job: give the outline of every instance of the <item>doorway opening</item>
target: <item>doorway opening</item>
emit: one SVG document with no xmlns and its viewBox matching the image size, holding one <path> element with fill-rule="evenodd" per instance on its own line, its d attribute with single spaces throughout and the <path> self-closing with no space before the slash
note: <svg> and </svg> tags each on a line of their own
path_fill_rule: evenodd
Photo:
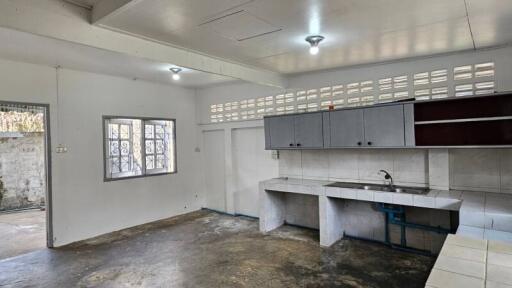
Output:
<svg viewBox="0 0 512 288">
<path fill-rule="evenodd" d="M 51 183 L 50 170 L 49 105 L 4 102 L 0 102 L 0 259 L 9 258 L 52 246 L 51 225 Z"/>
</svg>

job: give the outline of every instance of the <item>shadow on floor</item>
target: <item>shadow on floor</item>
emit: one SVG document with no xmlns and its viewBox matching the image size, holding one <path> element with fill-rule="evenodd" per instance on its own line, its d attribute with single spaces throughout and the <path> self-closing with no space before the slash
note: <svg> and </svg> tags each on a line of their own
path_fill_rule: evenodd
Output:
<svg viewBox="0 0 512 288">
<path fill-rule="evenodd" d="M 282 227 L 268 234 L 261 234 L 258 230 L 258 221 L 242 217 L 234 217 L 206 211 L 201 211 L 120 231 L 58 249 L 42 250 L 0 262 L 0 287 L 152 287 L 366 287 L 423 287 L 435 259 L 389 249 L 382 245 L 354 240 L 342 240 L 330 248 L 319 248 L 317 231 L 287 226 Z"/>
</svg>

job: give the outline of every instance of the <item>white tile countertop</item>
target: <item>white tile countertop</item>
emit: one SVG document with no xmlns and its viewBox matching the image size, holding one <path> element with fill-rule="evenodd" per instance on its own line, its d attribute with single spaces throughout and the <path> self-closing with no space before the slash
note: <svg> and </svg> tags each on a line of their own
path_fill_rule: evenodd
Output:
<svg viewBox="0 0 512 288">
<path fill-rule="evenodd" d="M 378 191 L 357 189 L 334 187 L 324 187 L 328 184 L 333 183 L 333 181 L 314 180 L 291 178 L 276 178 L 259 182 L 265 190 L 315 195 L 347 199 L 403 205 L 428 208 L 432 208 L 458 211 L 462 203 L 462 191 L 451 191 L 431 190 L 428 194 L 422 195 L 418 195 L 403 193 L 386 192 Z"/>
<path fill-rule="evenodd" d="M 432 270 L 425 287 L 430 288 L 470 288 L 477 287 L 481 288 L 485 287 L 489 288 L 498 287 L 512 287 L 512 244 L 491 240 L 481 240 L 458 235 L 453 235 L 449 234 L 447 238 Z"/>
<path fill-rule="evenodd" d="M 324 186 L 334 181 L 286 178 L 271 179 L 260 182 L 260 188 L 270 191 L 274 191 L 296 193 L 330 197 L 410 206 L 437 209 L 459 211 L 459 226 L 457 234 L 478 239 L 486 239 L 512 242 L 512 195 L 488 192 L 431 190 L 426 195 L 387 192 Z"/>
</svg>

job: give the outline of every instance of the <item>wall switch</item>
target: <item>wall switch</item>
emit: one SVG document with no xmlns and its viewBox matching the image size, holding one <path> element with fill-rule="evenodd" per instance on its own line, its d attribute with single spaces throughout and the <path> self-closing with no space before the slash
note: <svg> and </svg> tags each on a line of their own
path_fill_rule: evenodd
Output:
<svg viewBox="0 0 512 288">
<path fill-rule="evenodd" d="M 60 144 L 56 147 L 56 153 L 66 153 L 68 149 L 64 145 Z"/>
</svg>

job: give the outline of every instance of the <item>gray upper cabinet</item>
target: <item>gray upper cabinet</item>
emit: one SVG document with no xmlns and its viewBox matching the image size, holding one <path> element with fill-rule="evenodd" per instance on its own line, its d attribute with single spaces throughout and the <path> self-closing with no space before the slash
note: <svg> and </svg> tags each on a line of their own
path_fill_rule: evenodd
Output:
<svg viewBox="0 0 512 288">
<path fill-rule="evenodd" d="M 265 117 L 265 149 L 307 149 L 330 148 L 373 147 L 414 147 L 414 109 L 413 104 L 404 104 L 400 103 L 364 108 L 354 108 L 322 112 L 279 116 Z"/>
<path fill-rule="evenodd" d="M 365 141 L 364 145 L 370 147 L 401 147 L 405 146 L 405 132 L 404 127 L 405 123 L 404 118 L 404 105 L 390 105 L 388 106 L 384 106 L 368 108 L 364 109 L 364 129 Z"/>
<path fill-rule="evenodd" d="M 330 139 L 326 141 L 326 146 L 331 148 L 354 147 L 358 147 L 363 145 L 364 137 L 364 130 L 363 109 L 352 109 L 350 110 L 341 110 L 325 113 L 329 119 L 329 129 Z"/>
<path fill-rule="evenodd" d="M 323 135 L 323 126 L 322 113 L 310 113 L 312 114 L 295 115 L 295 145 L 299 148 L 324 148 Z"/>
<path fill-rule="evenodd" d="M 280 149 L 291 148 L 295 146 L 295 136 L 294 134 L 295 118 L 294 114 L 289 116 L 270 117 L 264 119 L 265 130 L 266 136 L 266 149 Z"/>
<path fill-rule="evenodd" d="M 323 148 L 323 124 L 322 113 L 307 113 L 309 114 L 283 116 L 267 117 L 264 119 L 265 129 L 265 149 L 300 149 L 302 148 L 307 149 Z"/>
</svg>

